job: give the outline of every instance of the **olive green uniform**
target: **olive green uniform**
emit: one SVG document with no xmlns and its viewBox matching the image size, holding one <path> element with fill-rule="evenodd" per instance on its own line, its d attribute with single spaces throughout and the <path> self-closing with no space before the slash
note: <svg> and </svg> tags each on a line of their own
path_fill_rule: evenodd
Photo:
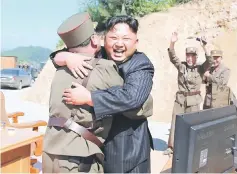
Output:
<svg viewBox="0 0 237 174">
<path fill-rule="evenodd" d="M 194 66 L 195 67 L 189 67 L 186 62 L 181 62 L 179 58 L 175 55 L 175 50 L 168 49 L 168 52 L 170 60 L 178 70 L 178 90 L 176 94 L 176 98 L 174 104 L 172 116 L 171 128 L 168 143 L 168 147 L 173 148 L 174 140 L 175 125 L 176 115 L 181 113 L 194 112 L 200 110 L 200 103 L 202 102 L 202 98 L 200 92 L 200 90 L 202 82 L 202 77 L 211 60 L 210 56 L 206 55 L 206 60 L 203 64 Z M 196 48 L 190 47 L 186 49 L 186 53 L 192 53 L 196 54 L 197 51 Z"/>
<path fill-rule="evenodd" d="M 221 107 L 225 102 L 227 106 L 229 101 L 231 96 L 228 96 L 232 93 L 227 85 L 229 80 L 230 74 L 230 69 L 226 67 L 222 62 L 217 68 L 211 68 L 210 71 L 210 77 L 209 75 L 206 79 L 206 93 L 204 102 L 203 107 L 203 109 L 206 109 L 214 107 Z M 218 50 L 212 50 L 211 52 L 211 56 L 222 56 L 222 51 Z"/>
<path fill-rule="evenodd" d="M 103 167 L 99 165 L 103 160 L 103 154 L 101 150 L 98 146 L 91 142 L 85 139 L 76 133 L 55 127 L 48 127 L 44 139 L 44 151 L 50 154 L 66 156 L 61 161 L 61 156 L 58 160 L 64 172 L 66 166 L 62 165 L 68 165 L 68 159 L 73 158 L 75 162 L 78 158 L 78 164 L 87 158 L 81 158 L 91 156 L 96 154 L 98 161 L 93 161 L 94 164 L 101 167 L 96 170 L 93 165 L 90 167 L 94 168 L 94 172 L 98 172 L 103 171 Z M 72 82 L 76 82 L 82 84 L 82 79 L 80 78 L 76 79 L 70 72 L 66 67 L 62 67 L 56 71 L 54 78 L 52 82 L 50 98 L 50 116 L 73 118 L 74 121 L 83 126 L 87 128 L 91 127 L 93 122 L 92 113 L 92 108 L 87 106 L 80 106 L 66 105 L 62 100 L 62 94 L 66 88 L 71 88 Z M 98 89 L 105 89 L 115 85 L 123 85 L 123 79 L 119 75 L 117 71 L 115 63 L 112 61 L 101 59 L 99 61 L 91 73 L 90 77 L 87 84 L 87 89 L 92 91 Z M 97 123 L 92 126 L 101 127 L 105 127 L 109 126 L 111 125 L 106 123 L 111 120 L 105 119 Z M 69 165 L 73 168 L 67 166 L 70 171 L 72 169 L 80 171 L 79 164 L 76 169 L 75 165 Z M 106 135 L 103 135 L 109 131 L 103 131 L 104 134 L 100 135 L 102 142 Z M 49 163 L 46 165 L 50 165 Z"/>
</svg>

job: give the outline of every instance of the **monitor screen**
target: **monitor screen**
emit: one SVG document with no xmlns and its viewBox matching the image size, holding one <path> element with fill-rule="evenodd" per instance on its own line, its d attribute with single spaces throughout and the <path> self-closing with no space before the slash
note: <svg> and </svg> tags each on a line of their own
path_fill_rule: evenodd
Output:
<svg viewBox="0 0 237 174">
<path fill-rule="evenodd" d="M 172 165 L 172 173 L 223 173 L 233 169 L 233 168 L 237 166 L 237 152 L 234 153 L 234 147 L 237 147 L 237 112 L 235 106 L 227 106 L 222 108 L 210 109 L 197 112 L 181 114 L 177 115 L 175 127 L 174 150 Z"/>
</svg>

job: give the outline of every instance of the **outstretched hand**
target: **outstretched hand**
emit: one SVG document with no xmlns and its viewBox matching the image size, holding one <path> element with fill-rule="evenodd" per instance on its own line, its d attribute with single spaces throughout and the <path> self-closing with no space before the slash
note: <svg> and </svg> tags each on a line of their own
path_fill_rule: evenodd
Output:
<svg viewBox="0 0 237 174">
<path fill-rule="evenodd" d="M 171 42 L 174 43 L 178 40 L 178 33 L 177 32 L 173 32 L 171 38 Z"/>
</svg>

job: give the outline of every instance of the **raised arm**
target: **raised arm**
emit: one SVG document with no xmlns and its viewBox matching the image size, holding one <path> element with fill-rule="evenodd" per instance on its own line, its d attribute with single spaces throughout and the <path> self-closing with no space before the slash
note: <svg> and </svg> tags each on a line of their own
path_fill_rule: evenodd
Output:
<svg viewBox="0 0 237 174">
<path fill-rule="evenodd" d="M 180 59 L 176 56 L 174 46 L 175 46 L 175 42 L 178 40 L 177 33 L 175 32 L 173 33 L 172 34 L 170 45 L 168 49 L 168 53 L 171 63 L 173 63 L 176 68 L 179 69 L 180 67 L 181 66 L 182 66 Z"/>
<path fill-rule="evenodd" d="M 206 70 L 207 72 L 208 68 L 209 70 L 210 68 L 213 63 L 213 58 L 211 57 L 209 52 L 207 51 L 206 44 L 203 44 L 202 40 L 205 38 L 201 38 L 201 39 L 200 43 L 204 51 L 206 60 L 201 65 L 201 74 L 204 74 Z"/>
<path fill-rule="evenodd" d="M 98 119 L 103 118 L 104 115 L 107 115 L 119 113 L 133 109 L 141 107 L 148 97 L 151 91 L 153 83 L 154 68 L 152 64 L 148 58 L 143 54 L 140 53 L 133 56 L 129 62 L 129 69 L 124 78 L 124 86 L 117 86 L 104 90 L 98 90 L 91 93 L 92 102 L 94 107 L 95 114 Z"/>
</svg>

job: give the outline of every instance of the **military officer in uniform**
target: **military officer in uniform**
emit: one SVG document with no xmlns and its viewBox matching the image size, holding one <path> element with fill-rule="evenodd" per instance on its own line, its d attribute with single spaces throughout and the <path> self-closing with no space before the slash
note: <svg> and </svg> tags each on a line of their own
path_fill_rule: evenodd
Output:
<svg viewBox="0 0 237 174">
<path fill-rule="evenodd" d="M 211 67 L 205 72 L 204 76 L 204 80 L 206 84 L 206 94 L 204 102 L 203 109 L 208 109 L 214 107 L 219 107 L 223 104 L 226 103 L 226 105 L 228 105 L 228 101 L 233 100 L 228 97 L 235 97 L 229 95 L 231 92 L 229 87 L 227 86 L 230 75 L 230 69 L 225 66 L 222 62 L 223 51 L 219 50 L 212 50 L 211 52 L 211 56 L 213 60 L 213 63 Z M 216 99 L 214 99 L 216 95 L 220 100 Z M 215 104 L 212 102 L 215 101 Z M 223 89 L 225 88 L 226 90 Z"/>
<path fill-rule="evenodd" d="M 200 104 L 202 100 L 201 94 L 200 90 L 202 82 L 202 77 L 204 73 L 206 68 L 209 66 L 211 59 L 208 55 L 206 50 L 205 45 L 201 44 L 206 54 L 206 60 L 202 65 L 197 65 L 197 52 L 198 54 L 197 48 L 193 47 L 186 47 L 186 62 L 181 62 L 179 58 L 176 56 L 174 48 L 175 43 L 178 39 L 176 32 L 172 34 L 170 46 L 168 52 L 170 60 L 178 70 L 178 90 L 176 94 L 176 98 L 174 104 L 172 116 L 171 128 L 168 143 L 168 149 L 163 153 L 166 155 L 173 153 L 174 138 L 175 126 L 176 115 L 180 113 L 185 113 L 192 112 L 200 110 Z"/>
<path fill-rule="evenodd" d="M 102 150 L 104 140 L 106 139 L 112 123 L 112 118 L 107 118 L 94 122 L 93 119 L 93 109 L 89 106 L 78 106 L 67 104 L 63 101 L 62 95 L 65 89 L 71 87 L 73 82 L 81 84 L 90 90 L 105 89 L 114 86 L 123 86 L 123 79 L 119 76 L 117 66 L 113 61 L 102 59 L 96 59 L 92 58 L 88 62 L 93 68 L 85 78 L 75 78 L 66 66 L 60 67 L 58 68 L 52 81 L 49 106 L 49 117 L 48 126 L 44 137 L 43 162 L 43 173 L 71 173 L 86 172 L 99 173 L 103 172 L 103 158 L 104 158 Z M 58 30 L 59 35 L 66 45 L 69 52 L 73 52 L 78 54 L 85 55 L 92 57 L 100 50 L 100 38 L 94 31 L 93 24 L 88 13 L 79 13 L 72 16 L 65 21 L 61 25 Z M 152 115 L 152 105 L 150 97 L 141 109 L 137 109 L 123 113 L 129 115 L 131 114 L 144 117 Z"/>
<path fill-rule="evenodd" d="M 152 80 L 154 72 L 154 68 L 148 57 L 143 53 L 137 51 L 136 46 L 138 42 L 137 33 L 139 24 L 137 20 L 130 16 L 123 16 L 115 16 L 109 19 L 108 20 L 105 25 L 105 48 L 108 60 L 114 60 L 119 68 L 120 75 L 124 80 L 123 86 L 114 86 L 104 90 L 89 91 L 81 85 L 73 89 L 65 90 L 65 97 L 67 97 L 67 102 L 72 102 L 72 96 L 74 96 L 73 103 L 80 106 L 86 104 L 94 107 L 95 115 L 95 121 L 105 117 L 109 117 L 113 118 L 112 126 L 108 137 L 105 142 L 104 151 L 105 158 L 104 165 L 104 171 L 108 173 L 150 173 L 150 148 L 153 148 L 152 138 L 149 131 L 147 119 L 143 117 L 139 119 L 136 115 L 130 114 L 130 116 L 135 116 L 134 118 L 124 115 L 124 113 L 133 109 L 141 107 L 149 95 L 153 84 Z M 55 58 L 55 63 L 58 57 L 59 59 L 58 65 L 67 65 L 71 70 L 80 68 L 85 65 L 85 62 L 75 63 L 81 55 L 65 52 L 60 52 Z M 73 64 L 69 61 L 74 62 L 75 66 L 68 66 Z"/>
</svg>

